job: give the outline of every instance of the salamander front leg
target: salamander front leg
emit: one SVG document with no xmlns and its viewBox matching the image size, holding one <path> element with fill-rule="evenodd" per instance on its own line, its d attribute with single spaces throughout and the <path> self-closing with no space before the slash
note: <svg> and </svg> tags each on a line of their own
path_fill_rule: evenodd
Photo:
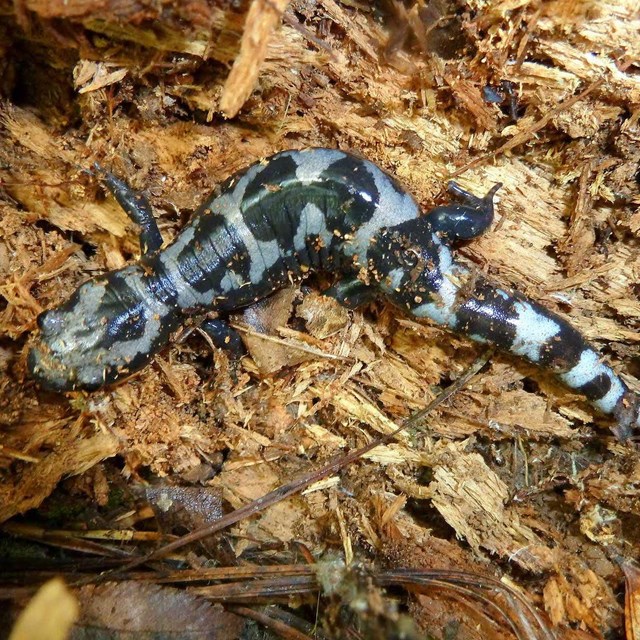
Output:
<svg viewBox="0 0 640 640">
<path fill-rule="evenodd" d="M 376 290 L 360 280 L 356 278 L 345 278 L 337 281 L 334 285 L 322 292 L 325 295 L 333 298 L 348 309 L 355 309 L 373 300 L 376 296 Z"/>
<path fill-rule="evenodd" d="M 226 351 L 235 358 L 239 358 L 246 353 L 245 348 L 239 333 L 226 322 L 218 318 L 214 319 L 207 319 L 198 327 L 205 332 L 211 339 L 215 347 Z"/>
<path fill-rule="evenodd" d="M 496 183 L 482 199 L 463 189 L 456 182 L 450 182 L 447 191 L 460 201 L 445 205 L 439 206 L 430 211 L 427 218 L 432 226 L 433 231 L 453 242 L 472 239 L 484 233 L 491 225 L 494 215 L 493 197 L 502 184 Z"/>
<path fill-rule="evenodd" d="M 106 186 L 126 213 L 140 228 L 139 238 L 142 255 L 152 254 L 161 248 L 163 240 L 156 222 L 149 202 L 143 194 L 134 190 L 125 182 L 101 167 L 98 163 L 94 163 L 94 168 Z"/>
</svg>

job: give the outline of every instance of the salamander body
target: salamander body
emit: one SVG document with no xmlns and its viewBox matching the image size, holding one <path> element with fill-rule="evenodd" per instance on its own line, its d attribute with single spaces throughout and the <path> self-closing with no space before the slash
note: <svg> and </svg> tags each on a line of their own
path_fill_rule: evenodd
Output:
<svg viewBox="0 0 640 640">
<path fill-rule="evenodd" d="M 39 331 L 28 355 L 28 368 L 43 387 L 60 391 L 82 388 L 91 390 L 113 382 L 145 366 L 188 316 L 209 311 L 228 312 L 260 300 L 311 270 L 324 270 L 339 274 L 339 280 L 327 293 L 352 308 L 380 295 L 412 317 L 427 318 L 479 342 L 490 343 L 554 372 L 567 386 L 585 395 L 598 409 L 617 418 L 616 434 L 623 439 L 639 424 L 639 399 L 575 329 L 559 316 L 522 295 L 493 285 L 480 274 L 454 261 L 450 244 L 478 236 L 490 226 L 493 218 L 493 197 L 499 184 L 481 199 L 453 184 L 449 187 L 458 202 L 436 208 L 424 216 L 415 201 L 395 180 L 371 162 L 337 150 L 309 149 L 279 153 L 233 176 L 211 194 L 172 243 L 165 248 L 147 202 L 112 175 L 104 172 L 104 181 L 130 216 L 141 225 L 141 261 L 83 283 L 66 303 L 38 316 Z M 208 326 L 220 343 L 228 342 L 232 331 L 219 319 Z"/>
</svg>

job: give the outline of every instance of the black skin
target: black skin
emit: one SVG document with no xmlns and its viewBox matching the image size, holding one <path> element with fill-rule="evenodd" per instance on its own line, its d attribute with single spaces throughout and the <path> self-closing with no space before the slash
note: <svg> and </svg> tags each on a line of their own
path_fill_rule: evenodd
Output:
<svg viewBox="0 0 640 640">
<path fill-rule="evenodd" d="M 207 334 L 215 347 L 225 350 L 231 357 L 239 358 L 246 353 L 242 340 L 239 333 L 231 327 L 223 320 L 217 318 L 215 319 L 206 319 L 201 323 L 199 328 Z"/>
<path fill-rule="evenodd" d="M 163 240 L 153 214 L 151 206 L 147 198 L 141 193 L 134 190 L 125 182 L 102 168 L 97 162 L 93 165 L 95 171 L 101 178 L 116 200 L 134 223 L 140 226 L 139 238 L 142 255 L 152 254 L 159 250 L 163 244 Z"/>
<path fill-rule="evenodd" d="M 494 214 L 493 197 L 502 184 L 498 183 L 482 198 L 476 196 L 460 187 L 456 182 L 449 182 L 447 189 L 459 202 L 455 202 L 434 208 L 428 215 L 430 225 L 432 230 L 452 243 L 466 241 L 481 235 L 492 225 Z M 139 237 L 142 256 L 153 254 L 161 248 L 163 241 L 149 201 L 145 196 L 95 162 L 94 170 L 131 220 L 140 227 Z M 355 309 L 372 301 L 377 295 L 376 287 L 366 285 L 356 277 L 341 279 L 323 293 L 350 309 Z M 228 351 L 230 355 L 237 358 L 245 353 L 243 342 L 238 332 L 222 319 L 205 319 L 199 327 L 209 336 L 216 347 Z"/>
<path fill-rule="evenodd" d="M 429 220 L 433 231 L 444 237 L 451 243 L 469 240 L 477 237 L 489 229 L 493 221 L 494 214 L 493 199 L 496 192 L 502 187 L 501 183 L 496 183 L 485 196 L 480 198 L 464 190 L 456 182 L 449 182 L 448 187 L 449 193 L 460 201 L 460 203 L 452 203 L 434 208 L 429 214 Z"/>
</svg>

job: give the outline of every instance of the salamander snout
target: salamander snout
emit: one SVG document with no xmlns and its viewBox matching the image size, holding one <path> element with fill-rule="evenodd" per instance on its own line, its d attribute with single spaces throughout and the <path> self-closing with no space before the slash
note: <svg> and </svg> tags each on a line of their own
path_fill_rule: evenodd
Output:
<svg viewBox="0 0 640 640">
<path fill-rule="evenodd" d="M 84 306 L 75 304 L 73 298 L 64 305 L 58 308 L 41 313 L 36 320 L 40 330 L 32 340 L 27 358 L 27 366 L 30 373 L 43 388 L 60 392 L 72 390 L 79 386 L 85 388 L 96 388 L 104 383 L 102 369 L 91 365 L 91 343 L 95 341 L 95 327 L 91 317 Z"/>
<path fill-rule="evenodd" d="M 114 364 L 108 356 L 109 348 L 114 338 L 108 334 L 111 328 L 107 320 L 109 316 L 121 311 L 119 299 L 108 295 L 104 280 L 95 279 L 84 283 L 67 302 L 55 309 L 43 312 L 36 321 L 40 330 L 33 339 L 27 359 L 27 365 L 31 374 L 43 388 L 58 391 L 68 391 L 77 388 L 94 389 L 104 384 L 109 375 L 110 365 Z"/>
<path fill-rule="evenodd" d="M 136 265 L 86 282 L 63 304 L 40 315 L 37 321 L 40 330 L 33 339 L 27 361 L 29 371 L 43 388 L 59 391 L 78 389 L 94 390 L 123 378 L 143 367 L 158 349 L 165 345 L 171 332 L 176 328 L 179 318 L 175 310 L 152 297 L 149 292 L 149 283 L 143 270 Z"/>
</svg>

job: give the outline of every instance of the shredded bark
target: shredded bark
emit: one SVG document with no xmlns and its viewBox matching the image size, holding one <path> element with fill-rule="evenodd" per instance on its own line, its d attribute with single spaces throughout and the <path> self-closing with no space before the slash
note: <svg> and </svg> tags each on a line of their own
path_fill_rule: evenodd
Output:
<svg viewBox="0 0 640 640">
<path fill-rule="evenodd" d="M 453 597 L 411 587 L 410 620 L 404 619 L 373 582 L 335 569 L 335 560 L 365 564 L 373 574 L 394 570 L 464 572 L 467 586 L 488 579 L 509 584 L 553 624 L 556 637 L 575 640 L 617 635 L 638 626 L 635 609 L 639 464 L 634 449 L 610 438 L 607 420 L 544 372 L 500 353 L 420 428 L 395 433 L 402 420 L 424 409 L 477 359 L 479 347 L 436 326 L 414 322 L 380 301 L 351 313 L 318 293 L 332 283 L 331 274 L 318 274 L 231 318 L 249 352 L 238 362 L 213 349 L 192 323 L 150 366 L 112 389 L 63 395 L 42 392 L 26 374 L 25 357 L 38 313 L 67 299 L 82 281 L 140 257 L 136 229 L 90 171 L 95 161 L 148 194 L 168 243 L 215 185 L 243 166 L 285 149 L 327 145 L 367 157 L 398 178 L 426 210 L 443 201 L 448 178 L 481 195 L 500 181 L 495 225 L 487 234 L 457 250 L 461 260 L 506 286 L 512 286 L 560 313 L 596 344 L 633 389 L 639 390 L 640 124 L 640 18 L 633 0 L 537 2 L 284 0 L 163 2 L 109 0 L 0 2 L 0 521 L 4 522 L 3 544 L 30 540 L 47 558 L 47 572 L 36 561 L 12 575 L 13 547 L 0 562 L 0 594 L 16 606 L 54 571 L 69 577 L 80 569 L 87 583 L 124 561 L 152 560 L 150 543 L 170 543 L 175 559 L 202 573 L 208 565 L 323 563 L 323 575 L 298 584 L 298 602 L 315 603 L 314 588 L 329 604 L 320 624 L 329 637 L 340 637 L 340 605 L 389 633 L 449 635 L 454 620 L 462 638 L 519 635 L 500 616 L 474 611 Z M 255 600 L 270 594 L 284 609 L 242 613 L 283 633 L 312 633 L 301 621 L 285 617 L 283 594 L 296 592 L 293 575 L 255 589 Z M 223 582 L 187 597 L 208 617 L 227 592 L 243 605 L 250 581 L 229 587 Z M 127 577 L 154 580 L 174 566 L 160 552 L 145 571 Z M 87 613 L 94 591 L 75 592 Z M 626 612 L 619 593 L 626 578 Z"/>
</svg>

